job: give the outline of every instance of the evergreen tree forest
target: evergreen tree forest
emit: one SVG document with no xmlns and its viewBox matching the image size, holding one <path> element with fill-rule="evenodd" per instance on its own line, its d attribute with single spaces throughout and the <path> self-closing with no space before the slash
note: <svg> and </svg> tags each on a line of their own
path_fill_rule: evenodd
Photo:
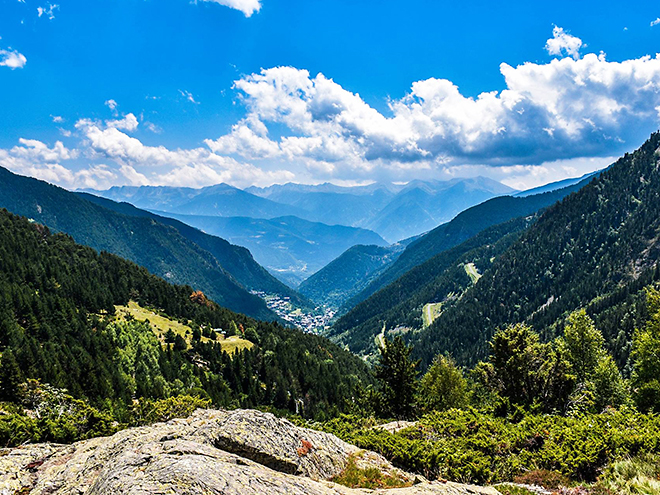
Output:
<svg viewBox="0 0 660 495">
<path fill-rule="evenodd" d="M 319 418 L 338 413 L 361 385 L 372 381 L 370 371 L 361 360 L 320 337 L 283 327 L 277 323 L 261 322 L 222 308 L 191 287 L 171 285 L 131 262 L 110 254 L 79 245 L 65 234 L 51 234 L 48 228 L 0 210 L 0 400 L 15 402 L 25 399 L 27 388 L 64 391 L 72 399 L 80 400 L 118 420 L 124 419 L 135 400 L 161 400 L 181 396 L 193 396 L 217 406 L 236 407 L 265 406 Z M 180 336 L 168 335 L 162 343 L 147 322 L 116 319 L 115 306 L 126 305 L 130 300 L 188 324 L 194 331 L 189 343 Z M 218 332 L 239 334 L 254 345 L 232 354 L 224 351 L 216 336 Z"/>
</svg>

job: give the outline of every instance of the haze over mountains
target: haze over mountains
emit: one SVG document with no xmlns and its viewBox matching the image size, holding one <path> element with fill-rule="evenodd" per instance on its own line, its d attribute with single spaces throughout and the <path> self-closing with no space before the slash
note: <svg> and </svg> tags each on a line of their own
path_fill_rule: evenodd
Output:
<svg viewBox="0 0 660 495">
<path fill-rule="evenodd" d="M 204 291 L 225 307 L 266 320 L 276 319 L 275 315 L 258 296 L 248 293 L 252 289 L 291 298 L 300 306 L 310 305 L 306 300 L 277 280 L 254 260 L 248 250 L 216 237 L 210 236 L 174 220 L 162 218 L 125 204 L 121 205 L 91 196 L 85 197 L 35 179 L 16 175 L 0 167 L 0 207 L 45 225 L 55 231 L 69 234 L 77 241 L 101 251 L 106 251 L 122 256 L 147 268 L 151 272 L 173 283 L 187 283 Z"/>
<path fill-rule="evenodd" d="M 354 245 L 385 246 L 423 233 L 452 218 L 466 208 L 498 195 L 516 193 L 512 189 L 491 179 L 477 177 L 468 179 L 413 181 L 406 184 L 376 183 L 366 186 L 344 187 L 331 184 L 305 185 L 291 183 L 263 188 L 252 187 L 243 190 L 224 184 L 197 189 L 173 187 L 114 187 L 105 191 L 88 190 L 92 194 L 115 201 L 126 202 L 140 208 L 177 219 L 202 230 L 248 248 L 256 260 L 282 281 L 294 288 Z"/>
<path fill-rule="evenodd" d="M 294 288 L 304 280 L 322 268 L 354 245 L 361 244 L 384 246 L 388 244 L 382 237 L 370 230 L 340 225 L 331 225 L 305 220 L 295 216 L 287 216 L 268 219 L 244 217 L 229 217 L 186 215 L 164 212 L 162 215 L 178 219 L 185 223 L 249 249 L 255 259 L 277 277 Z"/>
<path fill-rule="evenodd" d="M 516 191 L 496 181 L 482 177 L 444 181 L 412 181 L 407 184 L 375 183 L 367 186 L 343 187 L 330 184 L 322 184 L 314 186 L 289 183 L 265 188 L 250 187 L 244 191 L 225 184 L 196 189 L 175 187 L 131 186 L 114 187 L 105 191 L 87 191 L 117 201 L 128 202 L 140 208 L 186 215 L 219 216 L 226 217 L 236 216 L 269 219 L 284 216 L 296 216 L 306 220 L 328 224 L 358 227 L 373 230 L 389 242 L 395 242 L 425 232 L 450 219 L 466 208 L 498 195 L 515 193 Z"/>
</svg>

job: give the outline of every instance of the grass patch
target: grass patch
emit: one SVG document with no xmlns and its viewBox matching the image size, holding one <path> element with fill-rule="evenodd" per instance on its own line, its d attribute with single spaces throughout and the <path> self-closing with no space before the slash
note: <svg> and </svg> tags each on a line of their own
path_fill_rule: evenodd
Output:
<svg viewBox="0 0 660 495">
<path fill-rule="evenodd" d="M 393 476 L 383 473 L 375 467 L 362 469 L 357 466 L 356 457 L 352 455 L 349 456 L 346 468 L 338 475 L 332 478 L 331 481 L 352 488 L 366 488 L 370 489 L 387 488 L 399 488 L 412 486 L 412 484 L 397 476 Z"/>
<path fill-rule="evenodd" d="M 190 348 L 192 337 L 192 329 L 189 325 L 173 319 L 149 309 L 143 307 L 134 301 L 129 301 L 128 306 L 115 306 L 116 314 L 116 318 L 123 322 L 129 318 L 143 322 L 148 320 L 152 329 L 162 344 L 165 345 L 165 335 L 170 330 L 184 338 Z M 222 350 L 230 354 L 240 350 L 252 348 L 254 344 L 247 340 L 237 336 L 225 337 L 219 333 L 217 340 L 221 345 Z M 213 340 L 203 336 L 200 338 L 204 344 Z"/>
<path fill-rule="evenodd" d="M 660 494 L 660 456 L 656 455 L 647 455 L 645 456 L 615 462 L 606 469 L 596 485 L 596 488 L 601 489 L 595 493 L 604 493 L 622 495 L 642 495 Z"/>
<path fill-rule="evenodd" d="M 470 278 L 473 284 L 474 284 L 480 279 L 482 275 L 478 273 L 478 271 L 474 263 L 468 263 L 464 265 L 464 268 L 467 274 Z"/>
<path fill-rule="evenodd" d="M 506 484 L 499 484 L 494 487 L 503 495 L 537 495 L 530 490 L 526 488 L 504 483 Z"/>
<path fill-rule="evenodd" d="M 422 312 L 423 323 L 424 327 L 431 325 L 436 318 L 439 317 L 442 312 L 442 303 L 429 303 L 424 305 Z"/>
</svg>

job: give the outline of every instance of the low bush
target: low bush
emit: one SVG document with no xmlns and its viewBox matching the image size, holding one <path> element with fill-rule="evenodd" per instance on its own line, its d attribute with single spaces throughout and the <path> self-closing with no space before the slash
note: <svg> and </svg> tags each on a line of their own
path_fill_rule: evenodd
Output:
<svg viewBox="0 0 660 495">
<path fill-rule="evenodd" d="M 380 453 L 402 468 L 432 478 L 446 478 L 454 481 L 487 484 L 514 480 L 519 477 L 538 475 L 540 480 L 552 484 L 565 483 L 560 475 L 573 482 L 594 483 L 608 465 L 640 455 L 660 454 L 660 416 L 637 413 L 629 408 L 597 414 L 587 414 L 574 417 L 527 414 L 517 421 L 492 416 L 473 410 L 454 410 L 432 413 L 422 417 L 415 426 L 396 433 L 391 433 L 370 428 L 370 420 L 352 416 L 343 416 L 316 426 L 356 445 Z M 554 473 L 540 476 L 541 470 Z"/>
</svg>

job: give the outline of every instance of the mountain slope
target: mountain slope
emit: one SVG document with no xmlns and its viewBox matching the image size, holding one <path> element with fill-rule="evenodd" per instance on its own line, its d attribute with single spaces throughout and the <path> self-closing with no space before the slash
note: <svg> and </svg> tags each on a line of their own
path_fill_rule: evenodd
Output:
<svg viewBox="0 0 660 495">
<path fill-rule="evenodd" d="M 320 337 L 254 319 L 232 312 L 197 294 L 188 286 L 175 286 L 149 273 L 146 269 L 114 255 L 76 244 L 68 235 L 50 233 L 48 228 L 0 209 L 0 329 L 0 347 L 2 368 L 13 367 L 13 382 L 35 378 L 107 409 L 107 414 L 124 413 L 139 398 L 160 398 L 189 394 L 210 399 L 217 405 L 250 407 L 266 405 L 312 414 L 318 409 L 342 408 L 360 381 L 372 382 L 369 371 L 361 360 Z M 121 308 L 130 302 L 153 310 L 158 318 L 188 325 L 192 335 L 159 338 L 154 328 L 158 323 L 123 317 Z M 236 331 L 252 344 L 230 356 L 224 346 L 225 338 Z M 0 378 L 0 392 L 18 395 L 17 387 L 8 390 L 4 373 Z M 63 423 L 55 423 L 62 435 L 78 435 L 76 423 L 68 433 Z M 60 416 L 70 414 L 58 406 Z"/>
<path fill-rule="evenodd" d="M 358 228 L 312 222 L 291 216 L 268 219 L 258 219 L 242 217 L 193 216 L 164 213 L 211 234 L 225 238 L 234 243 L 248 248 L 258 262 L 266 267 L 279 278 L 294 286 L 327 264 L 347 249 L 357 244 L 366 244 L 387 245 L 386 241 L 374 232 Z"/>
<path fill-rule="evenodd" d="M 108 251 L 133 261 L 171 282 L 189 284 L 203 291 L 223 306 L 258 318 L 271 319 L 276 318 L 262 300 L 246 291 L 219 263 L 216 258 L 207 251 L 184 237 L 174 228 L 157 222 L 153 219 L 124 215 L 90 202 L 75 194 L 42 181 L 16 175 L 0 167 L 0 206 L 14 213 L 28 217 L 53 229 L 71 235 L 77 242 L 90 246 L 99 251 Z"/>
<path fill-rule="evenodd" d="M 508 196 L 496 197 L 465 210 L 448 223 L 439 226 L 411 243 L 396 261 L 380 276 L 368 285 L 364 290 L 348 301 L 344 306 L 344 310 L 348 310 L 366 299 L 373 294 L 410 270 L 445 250 L 454 247 L 487 228 L 521 216 L 531 215 L 565 197 L 585 185 L 591 179 L 587 178 L 577 184 L 555 191 L 519 198 Z"/>
<path fill-rule="evenodd" d="M 589 173 L 577 178 L 570 178 L 554 182 L 513 194 L 516 197 L 523 197 L 561 189 L 583 181 L 589 178 L 594 177 L 600 174 L 603 170 L 599 170 L 594 172 Z"/>
<path fill-rule="evenodd" d="M 461 299 L 466 289 L 478 281 L 482 273 L 490 268 L 495 260 L 513 243 L 528 226 L 536 220 L 536 216 L 522 217 L 488 228 L 459 245 L 444 251 L 409 271 L 358 305 L 336 322 L 328 334 L 335 341 L 360 355 L 374 357 L 377 353 L 377 337 L 399 332 L 419 332 L 436 318 L 448 304 Z"/>
<path fill-rule="evenodd" d="M 364 288 L 368 283 L 376 277 L 400 255 L 405 246 L 398 244 L 389 246 L 365 245 L 357 245 L 350 248 L 337 258 L 302 282 L 298 288 L 301 293 L 317 303 L 326 305 L 337 309 L 348 299 Z"/>
<path fill-rule="evenodd" d="M 275 278 L 263 267 L 255 261 L 249 250 L 243 247 L 231 244 L 223 238 L 207 234 L 196 228 L 168 216 L 161 216 L 135 207 L 127 203 L 119 203 L 87 193 L 76 193 L 81 197 L 106 208 L 126 215 L 150 218 L 158 222 L 175 228 L 181 235 L 210 253 L 215 257 L 222 267 L 226 269 L 241 285 L 250 290 L 260 291 L 289 298 L 297 307 L 305 309 L 312 309 L 312 303 L 298 293 Z"/>
<path fill-rule="evenodd" d="M 507 323 L 526 321 L 549 335 L 555 333 L 554 327 L 567 313 L 608 295 L 656 268 L 660 254 L 660 168 L 658 160 L 660 133 L 655 133 L 639 150 L 624 156 L 579 191 L 548 209 L 530 229 L 499 258 L 462 300 L 446 310 L 424 333 L 414 339 L 417 353 L 427 364 L 437 352 L 450 351 L 463 363 L 471 363 L 486 355 L 486 342 L 496 328 Z"/>
<path fill-rule="evenodd" d="M 276 185 L 266 188 L 249 188 L 250 192 L 281 203 L 285 203 L 305 211 L 313 218 L 324 223 L 357 226 L 373 230 L 392 243 L 425 232 L 450 219 L 465 208 L 479 203 L 494 196 L 516 192 L 507 186 L 483 177 L 465 179 L 413 181 L 407 184 L 372 184 L 368 186 L 342 187 L 326 184 L 311 186 L 295 184 Z"/>
<path fill-rule="evenodd" d="M 377 215 L 364 225 L 377 232 L 390 241 L 398 241 L 428 231 L 449 220 L 465 209 L 494 197 L 515 192 L 514 190 L 498 182 L 482 177 L 464 179 L 456 179 L 448 181 L 412 181 L 403 189 Z"/>
<path fill-rule="evenodd" d="M 247 190 L 263 197 L 279 203 L 283 203 L 305 211 L 307 215 L 296 215 L 308 219 L 332 225 L 362 226 L 382 209 L 396 195 L 388 185 L 381 185 L 350 187 L 342 187 L 329 184 L 323 184 L 316 186 L 309 186 L 297 184 L 273 185 L 267 188 L 251 188 Z"/>
</svg>

